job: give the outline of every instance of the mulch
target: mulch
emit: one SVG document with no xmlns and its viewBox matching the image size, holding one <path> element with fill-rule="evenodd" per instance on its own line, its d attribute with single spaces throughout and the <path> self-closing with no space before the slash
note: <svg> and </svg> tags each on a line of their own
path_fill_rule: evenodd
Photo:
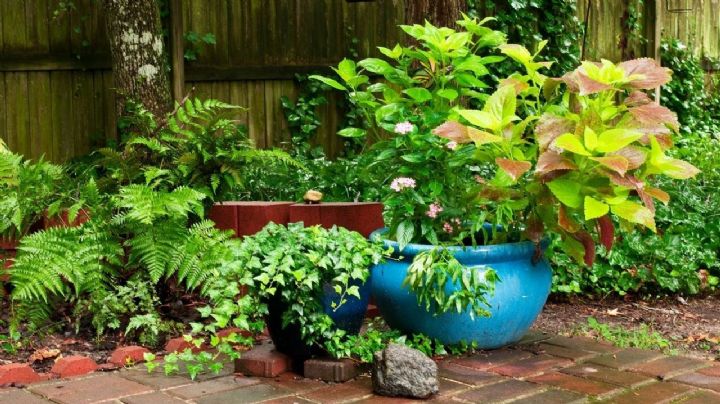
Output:
<svg viewBox="0 0 720 404">
<path fill-rule="evenodd" d="M 598 299 L 552 295 L 534 326 L 537 330 L 564 335 L 585 334 L 589 317 L 593 317 L 601 323 L 621 327 L 627 330 L 636 329 L 645 324 L 671 342 L 679 352 L 687 355 L 710 359 L 720 360 L 720 294 L 685 298 L 679 297 L 670 297 L 645 299 L 629 296 L 624 298 L 615 296 Z"/>
</svg>

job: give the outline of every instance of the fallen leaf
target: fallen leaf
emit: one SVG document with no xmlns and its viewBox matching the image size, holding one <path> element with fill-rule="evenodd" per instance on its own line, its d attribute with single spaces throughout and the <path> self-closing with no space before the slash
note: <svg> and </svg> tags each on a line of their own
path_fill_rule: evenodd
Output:
<svg viewBox="0 0 720 404">
<path fill-rule="evenodd" d="M 607 309 L 607 310 L 606 314 L 610 316 L 616 316 L 620 314 L 618 308 L 614 308 L 616 309 Z"/>
<path fill-rule="evenodd" d="M 37 350 L 32 354 L 28 358 L 30 362 L 42 361 L 48 359 L 57 357 L 61 353 L 59 349 L 52 349 L 42 348 Z"/>
</svg>

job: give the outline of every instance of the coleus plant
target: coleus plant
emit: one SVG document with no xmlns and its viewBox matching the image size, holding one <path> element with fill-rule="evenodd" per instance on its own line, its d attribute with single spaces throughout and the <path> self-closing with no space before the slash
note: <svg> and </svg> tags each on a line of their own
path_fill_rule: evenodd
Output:
<svg viewBox="0 0 720 404">
<path fill-rule="evenodd" d="M 478 204 L 495 209 L 494 219 L 505 219 L 502 224 L 523 230 L 527 238 L 537 242 L 547 232 L 555 232 L 561 235 L 563 249 L 572 257 L 591 265 L 596 252 L 594 239 L 598 239 L 609 250 L 612 246 L 616 221 L 626 231 L 638 224 L 656 232 L 654 200 L 669 203 L 669 194 L 652 185 L 653 176 L 661 175 L 683 180 L 694 176 L 700 171 L 687 162 L 670 157 L 667 153 L 672 146 L 672 133 L 678 130 L 678 119 L 672 111 L 654 102 L 643 90 L 652 90 L 670 81 L 671 71 L 658 65 L 654 60 L 645 58 L 614 64 L 604 59 L 601 63 L 583 62 L 581 66 L 559 79 L 544 79 L 542 89 L 547 93 L 553 93 L 560 83 L 566 86 L 558 102 L 544 106 L 542 114 L 528 115 L 522 121 L 516 114 L 516 104 L 523 102 L 527 81 L 509 81 L 492 95 L 483 110 L 457 110 L 459 121 L 448 121 L 435 130 L 435 134 L 464 143 L 474 143 L 476 162 L 496 165 L 494 176 L 483 180 L 486 186 L 479 196 Z M 534 129 L 529 131 L 525 122 L 536 119 Z M 509 206 L 512 213 L 500 216 L 500 209 Z"/>
</svg>

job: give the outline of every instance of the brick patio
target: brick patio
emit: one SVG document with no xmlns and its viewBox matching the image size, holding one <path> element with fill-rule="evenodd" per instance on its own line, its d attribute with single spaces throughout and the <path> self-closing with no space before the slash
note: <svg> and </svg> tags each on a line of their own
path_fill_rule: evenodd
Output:
<svg viewBox="0 0 720 404">
<path fill-rule="evenodd" d="M 532 333 L 521 343 L 513 347 L 460 358 L 449 358 L 439 362 L 440 393 L 429 400 L 433 402 L 524 403 L 571 403 L 594 402 L 627 403 L 720 403 L 720 364 L 683 357 L 667 357 L 659 353 L 634 349 L 621 349 L 585 338 L 572 338 Z M 303 378 L 291 373 L 285 373 L 273 378 L 255 378 L 232 374 L 229 368 L 219 375 L 204 375 L 194 382 L 182 375 L 166 377 L 160 373 L 148 374 L 144 366 L 112 372 L 96 373 L 84 377 L 38 383 L 23 389 L 0 389 L 0 403 L 89 403 L 100 402 L 123 403 L 245 403 L 260 402 L 283 403 L 339 403 L 344 402 L 403 403 L 413 401 L 373 396 L 369 375 L 363 375 L 343 384 L 331 384 Z"/>
</svg>

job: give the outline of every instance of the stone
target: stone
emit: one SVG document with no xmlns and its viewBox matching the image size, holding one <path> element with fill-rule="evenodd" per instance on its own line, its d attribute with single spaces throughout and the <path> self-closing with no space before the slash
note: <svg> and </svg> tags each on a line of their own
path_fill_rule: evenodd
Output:
<svg viewBox="0 0 720 404">
<path fill-rule="evenodd" d="M 359 367 L 357 363 L 350 359 L 341 359 L 339 360 L 327 358 L 321 359 L 309 359 L 304 362 L 304 377 L 312 379 L 318 379 L 327 382 L 341 383 L 357 377 L 359 373 Z"/>
<path fill-rule="evenodd" d="M 108 362 L 115 364 L 119 366 L 124 366 L 144 362 L 144 353 L 150 353 L 149 349 L 139 346 L 125 346 L 118 348 L 113 352 L 108 360 Z"/>
<path fill-rule="evenodd" d="M 479 370 L 486 370 L 490 368 L 500 366 L 510 362 L 522 360 L 531 357 L 532 353 L 522 350 L 500 349 L 492 351 L 477 353 L 471 356 L 455 359 L 450 362 L 463 366 Z"/>
<path fill-rule="evenodd" d="M 579 377 L 582 377 L 622 387 L 633 388 L 654 381 L 651 377 L 641 374 L 623 371 L 590 364 L 581 364 L 568 368 L 562 369 L 561 372 Z"/>
<path fill-rule="evenodd" d="M 235 372 L 244 374 L 249 376 L 264 377 L 268 378 L 277 376 L 287 371 L 291 368 L 291 359 L 286 355 L 275 350 L 273 344 L 262 344 L 255 347 L 251 350 L 241 354 L 241 357 L 235 360 Z"/>
<path fill-rule="evenodd" d="M 41 376 L 37 374 L 33 368 L 28 364 L 24 364 L 15 363 L 0 366 L 0 385 L 8 385 L 27 384 L 37 382 L 43 380 Z"/>
<path fill-rule="evenodd" d="M 436 363 L 419 351 L 403 345 L 390 343 L 384 350 L 375 353 L 372 374 L 373 391 L 379 395 L 392 396 L 401 396 L 419 398 L 426 398 L 439 391 L 438 382 L 438 369 Z"/>
<path fill-rule="evenodd" d="M 303 200 L 308 203 L 318 203 L 322 200 L 323 196 L 323 193 L 318 191 L 314 190 L 311 189 L 306 192 L 303 197 Z"/>
<path fill-rule="evenodd" d="M 93 372 L 99 367 L 91 358 L 79 355 L 74 355 L 72 356 L 62 357 L 57 360 L 51 369 L 51 373 L 55 374 L 62 378 L 82 375 Z"/>
</svg>

